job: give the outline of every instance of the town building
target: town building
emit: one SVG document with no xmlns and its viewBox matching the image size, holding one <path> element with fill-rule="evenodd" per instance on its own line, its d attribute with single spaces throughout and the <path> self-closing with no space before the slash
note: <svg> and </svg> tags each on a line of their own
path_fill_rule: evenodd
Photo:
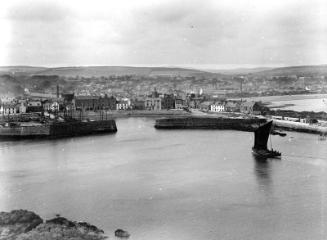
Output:
<svg viewBox="0 0 327 240">
<path fill-rule="evenodd" d="M 55 112 L 61 110 L 59 109 L 59 105 L 58 101 L 53 100 L 49 99 L 50 100 L 46 100 L 42 101 L 43 110 L 46 111 L 51 112 Z"/>
<path fill-rule="evenodd" d="M 125 110 L 130 109 L 130 101 L 126 100 L 119 100 L 121 101 L 117 101 L 116 105 L 116 109 L 119 110 Z"/>
<path fill-rule="evenodd" d="M 175 109 L 183 109 L 185 106 L 185 101 L 181 98 L 176 98 L 175 101 Z"/>
<path fill-rule="evenodd" d="M 149 97 L 145 99 L 145 109 L 148 110 L 159 110 L 163 109 L 161 107 L 161 98 L 157 97 L 158 98 Z"/>
<path fill-rule="evenodd" d="M 148 110 L 160 110 L 162 109 L 162 105 L 161 98 L 160 98 L 158 93 L 156 90 L 152 92 L 152 94 L 145 99 L 145 109 Z"/>
<path fill-rule="evenodd" d="M 162 99 L 162 109 L 174 109 L 175 107 L 175 98 L 173 94 L 164 94 L 163 98 Z"/>
<path fill-rule="evenodd" d="M 26 111 L 27 113 L 32 112 L 43 112 L 44 108 L 43 110 L 42 102 L 38 100 L 31 100 L 27 102 L 27 106 Z"/>
<path fill-rule="evenodd" d="M 0 111 L 2 115 L 10 115 L 15 114 L 19 112 L 19 105 L 15 103 L 11 102 L 13 103 L 5 102 L 7 103 L 3 103 L 0 108 Z"/>
<path fill-rule="evenodd" d="M 210 111 L 213 112 L 224 112 L 225 110 L 225 103 L 223 102 L 216 102 L 210 105 Z"/>
<path fill-rule="evenodd" d="M 66 110 L 67 111 L 71 111 L 76 109 L 75 104 L 75 98 L 74 93 L 65 93 L 67 94 L 62 94 L 63 104 Z"/>
<path fill-rule="evenodd" d="M 203 101 L 205 102 L 201 102 L 199 108 L 201 109 L 199 110 L 205 111 L 209 111 L 210 109 L 211 104 L 212 106 L 212 102 L 210 101 Z"/>
<path fill-rule="evenodd" d="M 105 97 L 95 96 L 75 96 L 75 105 L 76 109 L 83 110 L 97 111 L 98 110 L 116 110 L 116 102 L 117 104 L 116 98 L 112 97 L 108 97 L 106 94 Z"/>
<path fill-rule="evenodd" d="M 135 100 L 134 98 L 131 104 L 132 109 L 139 110 L 144 110 L 145 108 L 145 103 L 144 99 L 136 98 Z"/>
<path fill-rule="evenodd" d="M 19 112 L 20 113 L 26 113 L 27 109 L 27 106 L 26 102 L 22 101 L 18 103 L 19 108 L 18 106 Z"/>
<path fill-rule="evenodd" d="M 228 112 L 240 112 L 240 108 L 241 102 L 239 101 L 232 101 L 228 100 L 225 105 L 225 111 Z"/>
<path fill-rule="evenodd" d="M 240 107 L 240 111 L 245 114 L 249 114 L 260 115 L 265 113 L 269 109 L 261 104 L 262 103 L 251 101 L 245 101 L 247 102 L 242 102 Z"/>
<path fill-rule="evenodd" d="M 75 105 L 76 109 L 81 110 L 90 110 L 94 111 L 98 109 L 100 105 L 99 104 L 99 96 L 75 96 Z"/>
<path fill-rule="evenodd" d="M 104 97 L 100 97 L 99 100 L 100 108 L 106 110 L 116 110 L 117 104 L 117 99 L 113 96 L 108 97 L 106 94 Z M 128 105 L 130 106 L 130 100 Z"/>
</svg>

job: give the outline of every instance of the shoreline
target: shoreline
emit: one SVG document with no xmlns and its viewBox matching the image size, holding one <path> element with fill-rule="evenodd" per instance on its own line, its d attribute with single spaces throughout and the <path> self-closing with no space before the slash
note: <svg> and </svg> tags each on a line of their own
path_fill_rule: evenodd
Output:
<svg viewBox="0 0 327 240">
<path fill-rule="evenodd" d="M 21 210 L 13 210 L 9 212 L 0 212 L 0 239 L 14 240 L 15 239 L 22 239 L 26 240 L 43 239 L 54 240 L 58 239 L 67 240 L 73 239 L 96 240 L 103 240 L 109 238 L 105 234 L 103 230 L 87 222 L 71 221 L 57 214 L 54 218 L 48 220 L 44 220 L 34 212 L 20 209 Z M 125 233 L 125 237 L 129 237 L 129 232 L 120 229 L 115 230 L 115 237 L 122 237 Z M 119 236 L 116 234 L 118 233 L 122 234 Z"/>
<path fill-rule="evenodd" d="M 315 94 L 303 94 L 285 95 L 279 95 L 267 96 L 249 97 L 241 98 L 245 100 L 260 101 L 289 101 L 296 100 L 315 99 L 322 99 L 327 98 L 327 94 L 317 93 L 313 93 Z"/>
</svg>

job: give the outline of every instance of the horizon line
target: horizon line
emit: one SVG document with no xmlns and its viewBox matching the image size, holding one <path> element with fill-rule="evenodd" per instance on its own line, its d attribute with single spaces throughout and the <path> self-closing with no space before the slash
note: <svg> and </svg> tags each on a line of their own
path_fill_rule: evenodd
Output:
<svg viewBox="0 0 327 240">
<path fill-rule="evenodd" d="M 99 65 L 95 64 L 87 65 L 88 64 L 82 65 L 26 65 L 22 64 L 14 65 L 0 65 L 0 68 L 11 67 L 15 67 L 46 68 L 52 69 L 59 68 L 68 68 L 91 67 L 127 67 L 142 68 L 140 67 L 149 68 L 153 67 L 172 68 L 185 68 L 199 70 L 228 70 L 245 69 L 268 68 L 276 68 L 297 67 L 320 66 L 327 65 L 327 63 L 322 63 L 318 64 L 301 64 L 297 65 L 297 64 L 293 65 L 277 64 L 171 64 L 173 65 L 167 64 L 137 64 L 115 65 Z"/>
</svg>

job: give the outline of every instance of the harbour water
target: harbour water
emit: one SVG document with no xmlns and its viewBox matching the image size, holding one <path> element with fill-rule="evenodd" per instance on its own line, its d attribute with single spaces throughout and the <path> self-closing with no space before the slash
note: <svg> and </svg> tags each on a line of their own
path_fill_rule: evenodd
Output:
<svg viewBox="0 0 327 240">
<path fill-rule="evenodd" d="M 236 131 L 208 130 L 157 130 L 153 127 L 155 119 L 147 118 L 126 118 L 117 120 L 118 133 L 114 134 L 41 141 L 35 140 L 0 142 L 0 211 L 8 211 L 22 208 L 34 211 L 44 218 L 50 218 L 58 213 L 67 218 L 90 222 L 103 229 L 110 237 L 117 228 L 127 229 L 131 234 L 131 240 L 174 239 L 184 240 L 205 239 L 244 239 L 249 240 L 274 239 L 321 240 L 326 239 L 327 231 L 327 141 L 319 141 L 317 135 L 290 132 L 286 137 L 271 136 L 273 148 L 282 152 L 282 160 L 257 161 L 252 155 L 253 133 Z"/>
</svg>

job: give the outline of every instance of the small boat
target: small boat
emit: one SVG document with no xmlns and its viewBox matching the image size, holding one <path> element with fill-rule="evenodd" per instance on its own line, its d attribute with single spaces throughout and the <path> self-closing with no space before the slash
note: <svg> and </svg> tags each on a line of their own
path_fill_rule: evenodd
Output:
<svg viewBox="0 0 327 240">
<path fill-rule="evenodd" d="M 282 137 L 285 137 L 287 134 L 283 132 L 272 130 L 270 134 L 273 135 L 278 135 Z"/>
<path fill-rule="evenodd" d="M 259 157 L 266 158 L 277 158 L 281 157 L 281 153 L 278 151 L 272 149 L 268 149 L 267 144 L 272 128 L 272 121 L 270 121 L 259 127 L 255 130 L 254 135 L 254 145 L 252 149 L 253 154 Z"/>
</svg>

